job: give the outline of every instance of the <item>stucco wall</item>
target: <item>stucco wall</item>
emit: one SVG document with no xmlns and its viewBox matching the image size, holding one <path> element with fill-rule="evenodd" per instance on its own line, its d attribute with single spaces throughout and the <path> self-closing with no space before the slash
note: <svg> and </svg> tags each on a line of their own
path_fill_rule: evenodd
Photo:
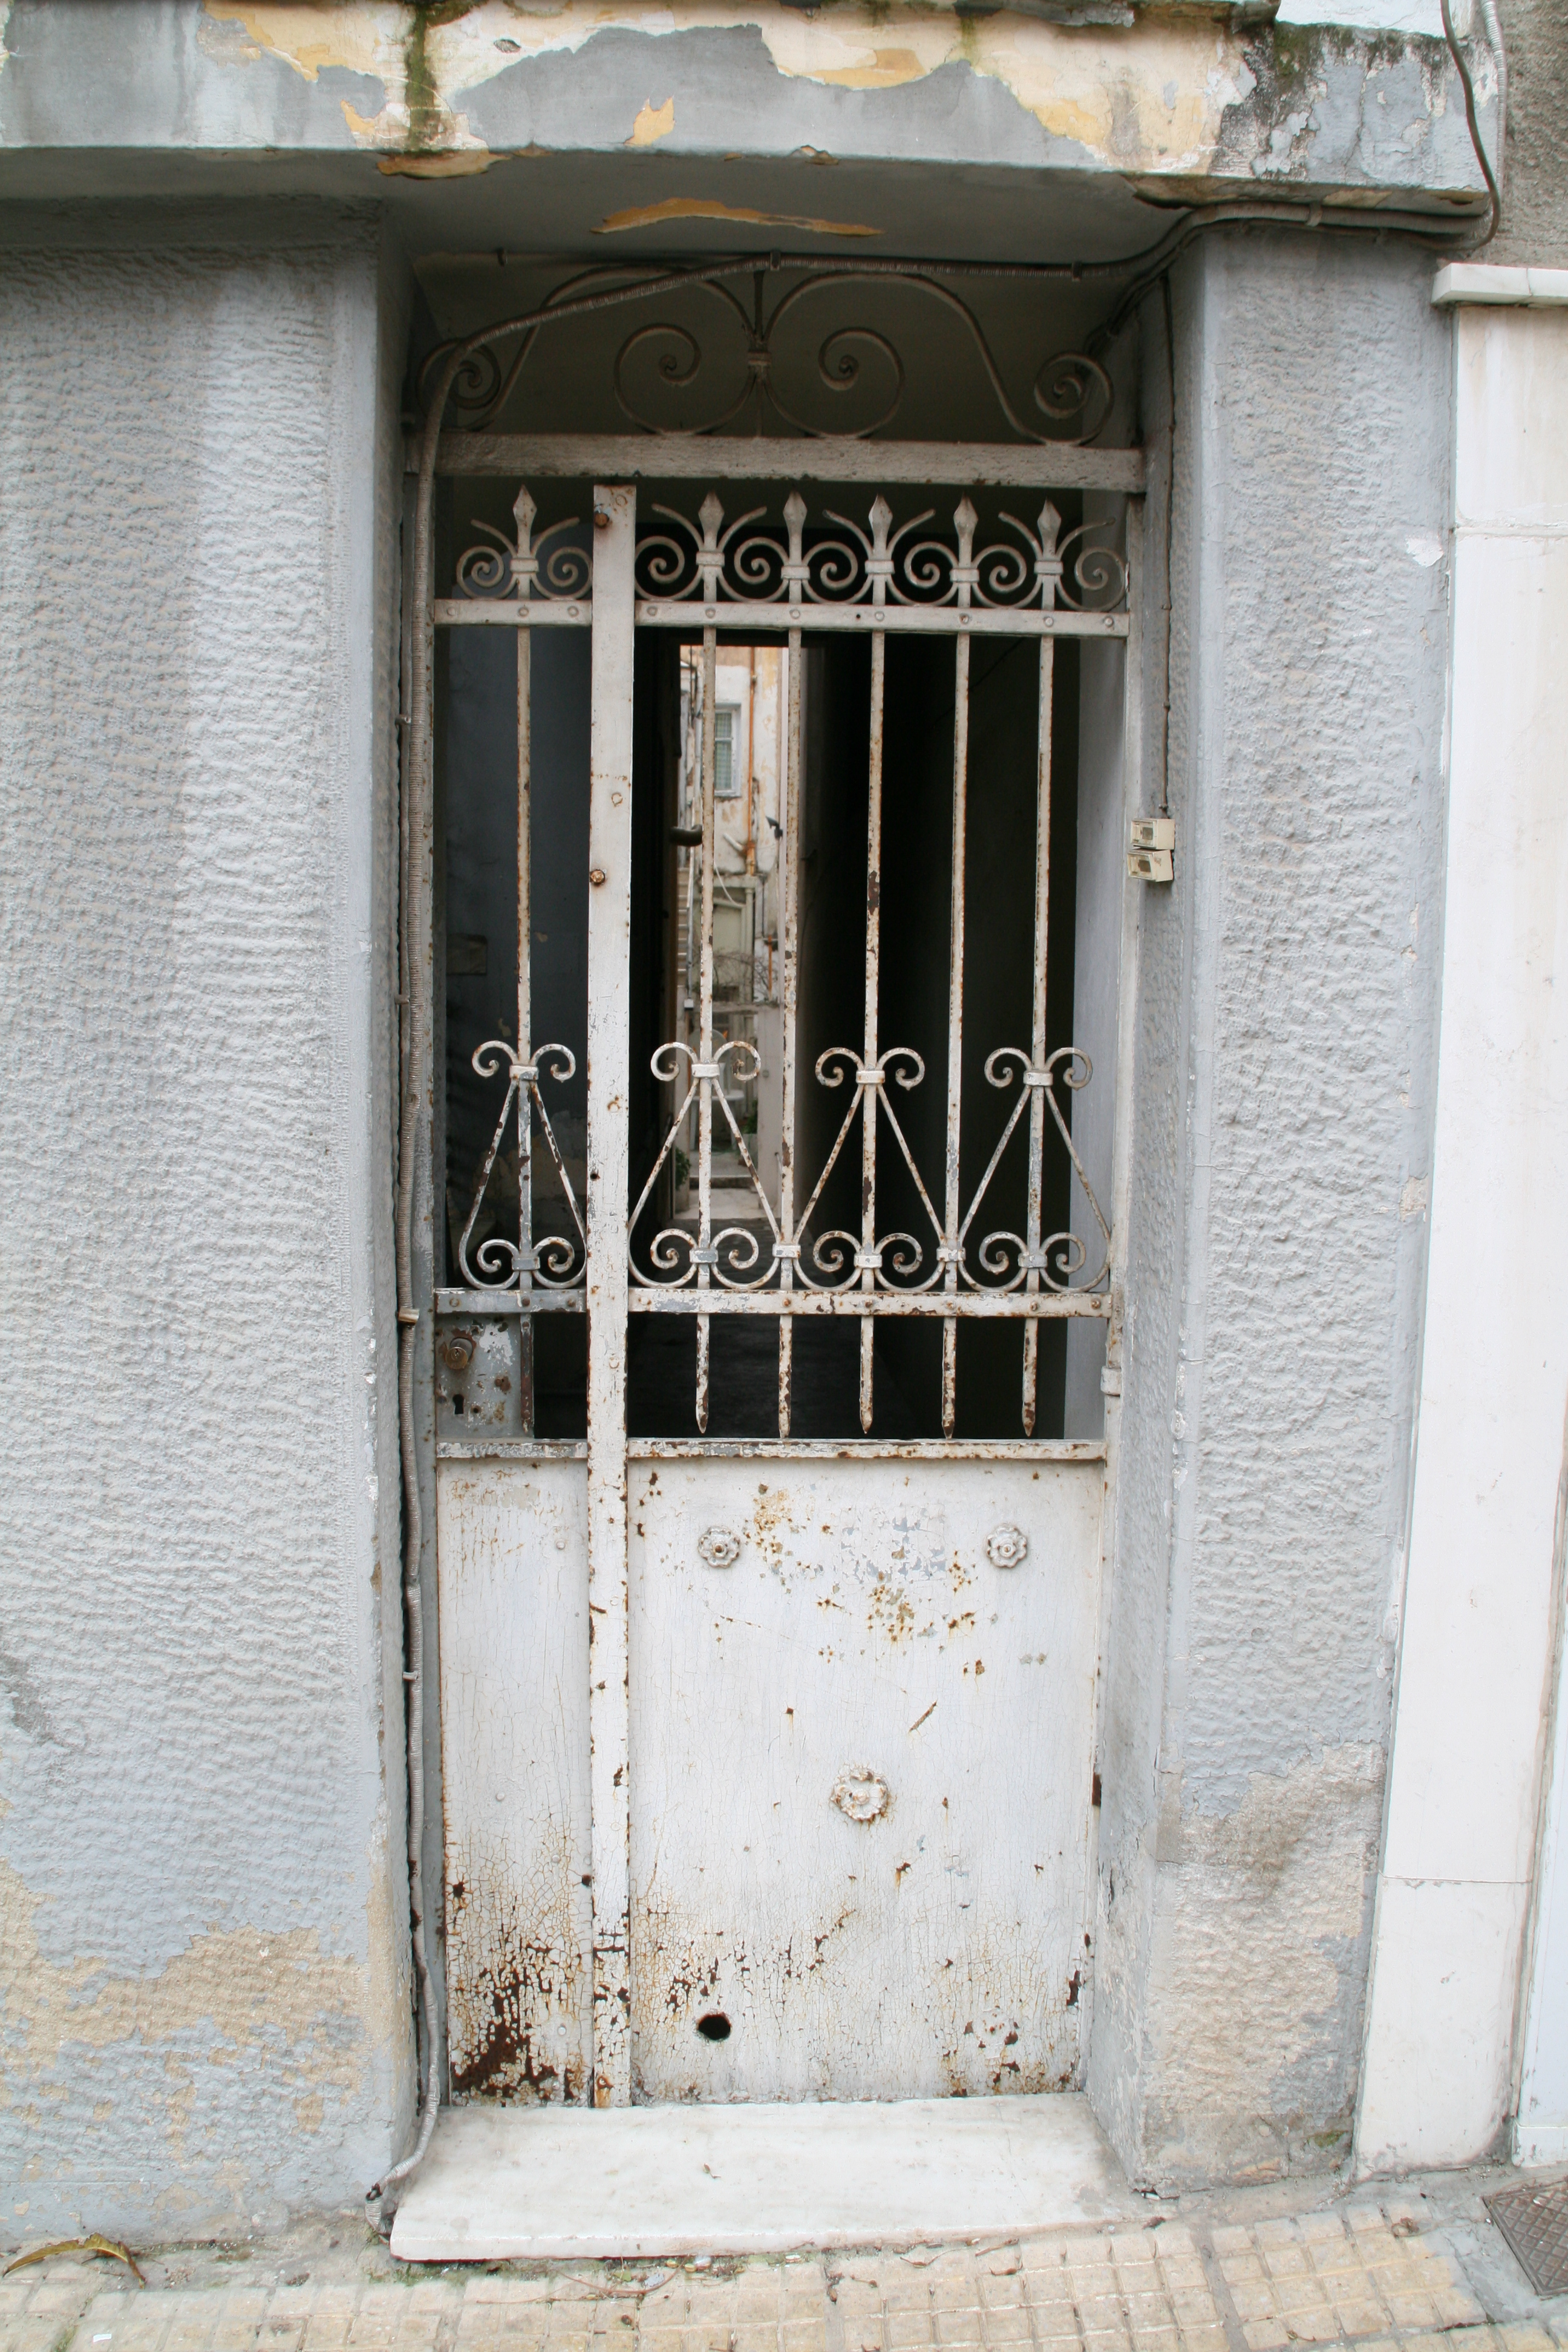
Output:
<svg viewBox="0 0 1568 2352">
<path fill-rule="evenodd" d="M 359 2197 L 404 2131 L 410 2108 L 390 1183 L 395 542 L 402 288 L 368 215 L 250 208 L 243 221 L 10 224 L 0 254 L 0 801 L 4 1417 L 9 1461 L 0 1532 L 0 2239 L 76 2229 L 176 2235 Z"/>
<path fill-rule="evenodd" d="M 1557 0 L 1498 0 L 1510 74 L 1503 214 L 1499 234 L 1479 258 L 1500 265 L 1568 266 L 1568 111 L 1563 96 L 1568 86 L 1568 16 Z"/>
<path fill-rule="evenodd" d="M 1430 267 L 1406 250 L 1242 232 L 1215 236 L 1181 268 L 1174 286 L 1175 441 L 1171 779 L 1178 880 L 1144 897 L 1118 1575 L 1108 1663 L 1096 2032 L 1090 2089 L 1131 2171 L 1158 2183 L 1317 2167 L 1343 2158 L 1354 2099 L 1405 1527 L 1423 1264 L 1440 946 L 1448 404 L 1447 329 L 1429 310 Z M 1169 417 L 1159 300 L 1143 313 L 1152 429 L 1150 545 L 1159 547 Z M 1148 747 L 1157 764 L 1160 630 L 1151 610 Z"/>
</svg>

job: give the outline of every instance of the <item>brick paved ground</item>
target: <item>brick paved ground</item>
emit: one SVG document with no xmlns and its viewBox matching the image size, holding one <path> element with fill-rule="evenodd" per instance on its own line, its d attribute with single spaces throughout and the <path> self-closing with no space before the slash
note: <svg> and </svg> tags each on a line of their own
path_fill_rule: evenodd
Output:
<svg viewBox="0 0 1568 2352">
<path fill-rule="evenodd" d="M 349 2219 L 234 2247 L 172 2249 L 147 2257 L 145 2288 L 110 2264 L 60 2258 L 0 2281 L 0 2344 L 6 2352 L 1279 2352 L 1292 2345 L 1354 2344 L 1360 2352 L 1558 2352 L 1568 2346 L 1568 2302 L 1538 2305 L 1486 2219 L 1479 2193 L 1497 2177 L 1458 2176 L 1394 2196 L 1372 2185 L 1335 2198 L 1331 2183 L 1301 2184 L 1296 2211 L 1288 2189 L 1150 2206 L 1147 2220 L 994 2244 L 703 2263 L 404 2268 Z"/>
</svg>

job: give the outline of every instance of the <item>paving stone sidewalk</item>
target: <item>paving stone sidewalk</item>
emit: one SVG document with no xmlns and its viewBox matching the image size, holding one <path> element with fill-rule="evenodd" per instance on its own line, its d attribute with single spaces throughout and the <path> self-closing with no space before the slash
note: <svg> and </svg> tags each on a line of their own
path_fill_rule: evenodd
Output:
<svg viewBox="0 0 1568 2352">
<path fill-rule="evenodd" d="M 1486 2219 L 1477 2179 L 1451 2175 L 1436 2188 L 1391 2194 L 1373 2184 L 1338 2196 L 1318 2182 L 1313 2210 L 1291 2211 L 1287 2190 L 1150 2205 L 1147 2218 L 1005 2242 L 659 2263 L 400 2267 L 355 2218 L 226 2246 L 166 2249 L 145 2257 L 146 2286 L 110 2264 L 62 2257 L 0 2281 L 0 2345 L 5 2352 L 1279 2352 L 1292 2345 L 1354 2344 L 1360 2352 L 1558 2352 L 1568 2346 L 1568 2298 L 1538 2305 Z"/>
</svg>

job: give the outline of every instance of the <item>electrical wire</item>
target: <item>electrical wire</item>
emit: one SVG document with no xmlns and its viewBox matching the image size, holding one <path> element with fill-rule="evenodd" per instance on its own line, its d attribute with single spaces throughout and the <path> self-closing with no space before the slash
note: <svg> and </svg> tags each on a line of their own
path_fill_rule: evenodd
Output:
<svg viewBox="0 0 1568 2352">
<path fill-rule="evenodd" d="M 1453 26 L 1450 0 L 1440 0 L 1444 37 L 1461 83 L 1468 125 L 1472 146 L 1487 186 L 1490 206 L 1489 225 L 1471 250 L 1481 250 L 1496 236 L 1501 215 L 1501 196 L 1499 178 L 1487 153 L 1480 131 L 1473 78 Z M 1506 121 L 1506 65 L 1500 29 L 1494 0 L 1482 0 L 1484 19 L 1498 76 L 1499 160 L 1501 164 Z"/>
</svg>

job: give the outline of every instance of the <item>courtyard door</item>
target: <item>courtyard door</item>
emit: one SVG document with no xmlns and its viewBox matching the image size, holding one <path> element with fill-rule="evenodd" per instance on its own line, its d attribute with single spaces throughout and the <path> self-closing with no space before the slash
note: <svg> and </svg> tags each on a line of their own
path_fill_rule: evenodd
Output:
<svg viewBox="0 0 1568 2352">
<path fill-rule="evenodd" d="M 1126 570 L 1044 495 L 1046 451 L 1019 451 L 1023 487 L 973 488 L 891 485 L 694 478 L 703 445 L 687 445 L 665 485 L 510 483 L 500 520 L 458 498 L 449 579 L 437 587 L 443 671 L 446 1274 L 437 1292 L 436 1415 L 448 2051 L 452 2095 L 586 2101 L 850 2099 L 1047 2091 L 1076 2081 L 1091 1962 L 1095 1707 L 1105 1441 L 1060 1434 L 1068 1349 L 1101 1345 L 1111 1302 L 1111 1232 L 1073 1138 L 1074 1098 L 1111 1080 L 1072 1042 L 1071 839 L 1058 779 L 1077 646 L 1126 637 Z"/>
</svg>

